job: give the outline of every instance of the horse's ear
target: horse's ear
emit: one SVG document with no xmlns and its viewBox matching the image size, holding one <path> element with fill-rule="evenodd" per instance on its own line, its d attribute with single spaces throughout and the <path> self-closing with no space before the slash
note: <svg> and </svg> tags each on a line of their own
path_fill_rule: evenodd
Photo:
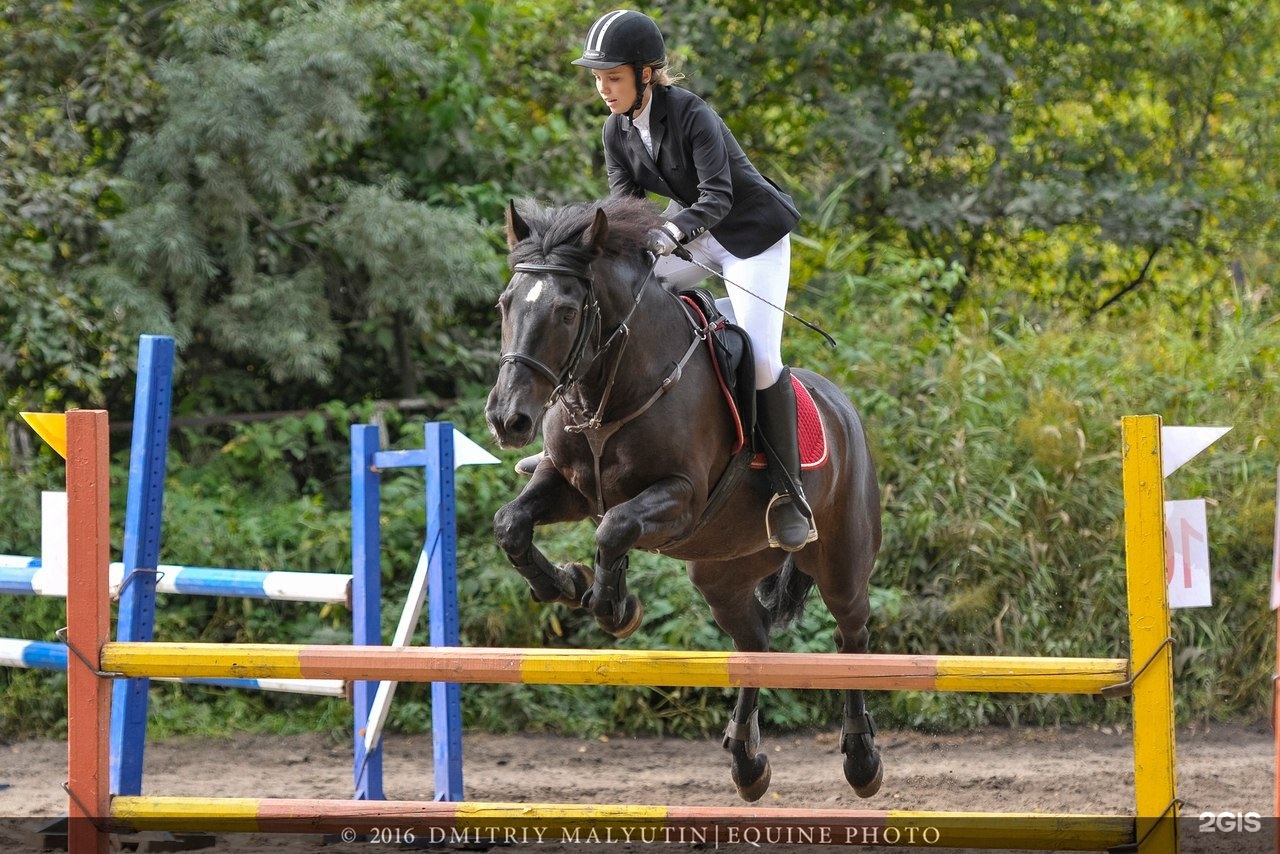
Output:
<svg viewBox="0 0 1280 854">
<path fill-rule="evenodd" d="M 608 220 L 603 208 L 597 208 L 593 222 L 584 234 L 582 244 L 594 254 L 600 254 L 608 232 Z"/>
<path fill-rule="evenodd" d="M 506 215 L 506 234 L 509 248 L 512 248 L 530 236 L 530 230 L 528 226 L 518 213 L 513 200 L 509 204 Z"/>
</svg>

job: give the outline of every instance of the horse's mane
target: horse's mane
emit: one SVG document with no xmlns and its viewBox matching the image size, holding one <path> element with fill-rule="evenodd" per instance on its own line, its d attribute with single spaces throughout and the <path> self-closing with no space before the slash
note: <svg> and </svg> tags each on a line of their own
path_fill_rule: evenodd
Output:
<svg viewBox="0 0 1280 854">
<path fill-rule="evenodd" d="M 608 221 L 607 233 L 600 250 L 605 257 L 618 257 L 634 254 L 645 245 L 645 235 L 652 228 L 661 225 L 662 220 L 656 206 L 646 199 L 624 196 L 590 202 L 580 202 L 561 207 L 546 207 L 529 200 L 517 202 L 517 211 L 530 230 L 530 239 L 519 244 L 511 251 L 510 264 L 541 261 L 585 266 L 593 260 L 586 248 L 581 245 L 581 237 L 594 221 L 597 209 L 603 209 Z"/>
</svg>

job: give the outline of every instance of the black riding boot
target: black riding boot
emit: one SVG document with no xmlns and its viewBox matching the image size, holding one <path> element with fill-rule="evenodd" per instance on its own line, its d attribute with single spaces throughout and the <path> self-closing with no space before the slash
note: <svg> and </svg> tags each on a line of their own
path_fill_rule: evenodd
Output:
<svg viewBox="0 0 1280 854">
<path fill-rule="evenodd" d="M 519 474 L 526 477 L 531 477 L 535 472 L 538 465 L 543 458 L 543 451 L 539 452 L 523 458 L 516 463 L 515 467 L 515 471 Z"/>
<path fill-rule="evenodd" d="M 766 522 L 770 545 L 791 552 L 798 551 L 819 537 L 812 521 L 812 512 L 803 493 L 800 480 L 800 458 L 798 445 L 796 401 L 789 368 L 785 368 L 774 385 L 756 392 L 758 426 L 766 448 L 770 479 L 775 493 L 768 506 Z"/>
</svg>

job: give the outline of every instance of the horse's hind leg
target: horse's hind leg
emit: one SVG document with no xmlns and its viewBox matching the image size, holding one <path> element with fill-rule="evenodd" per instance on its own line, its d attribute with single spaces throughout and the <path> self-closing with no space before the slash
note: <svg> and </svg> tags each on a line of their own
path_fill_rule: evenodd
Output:
<svg viewBox="0 0 1280 854">
<path fill-rule="evenodd" d="M 859 797 L 868 798 L 877 793 L 881 785 L 883 768 L 880 755 L 875 743 L 875 724 L 866 708 L 863 690 L 847 690 L 845 694 L 840 745 L 844 756 L 843 769 L 846 779 Z M 836 619 L 835 643 L 839 653 L 863 653 L 867 651 L 869 634 L 866 626 L 870 613 L 866 575 L 861 575 L 862 581 L 851 586 L 844 578 L 834 583 L 824 579 L 818 582 L 823 601 Z"/>
<path fill-rule="evenodd" d="M 758 688 L 741 688 L 731 719 L 726 728 L 722 743 L 723 748 L 731 753 L 731 775 L 740 797 L 749 802 L 759 800 L 769 788 L 771 777 L 771 769 L 767 755 L 759 752 L 760 734 L 758 719 Z"/>
<path fill-rule="evenodd" d="M 730 563 L 693 562 L 689 564 L 689 576 L 708 603 L 716 622 L 732 639 L 737 651 L 767 651 L 771 616 L 755 596 L 755 574 L 740 560 Z M 723 746 L 731 755 L 731 774 L 739 795 L 746 801 L 755 801 L 761 798 L 770 786 L 771 771 L 767 755 L 759 752 L 760 733 L 758 719 L 759 688 L 746 687 L 740 689 L 733 713 L 724 735 Z M 779 552 L 764 553 L 763 559 L 771 565 L 779 561 Z"/>
<path fill-rule="evenodd" d="M 845 777 L 858 796 L 868 798 L 876 794 L 882 785 L 883 764 L 874 740 L 876 731 L 873 718 L 866 708 L 862 690 L 850 690 L 845 692 L 845 697 L 841 736 L 841 751 L 844 756 L 843 769 Z M 867 644 L 867 631 L 864 627 L 860 632 L 861 640 L 851 645 L 844 642 L 838 630 L 837 645 L 841 652 L 865 652 Z"/>
</svg>

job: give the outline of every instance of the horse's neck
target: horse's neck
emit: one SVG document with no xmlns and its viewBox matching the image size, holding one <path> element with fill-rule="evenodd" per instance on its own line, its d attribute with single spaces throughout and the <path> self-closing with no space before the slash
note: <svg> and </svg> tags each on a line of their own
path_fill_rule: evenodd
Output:
<svg viewBox="0 0 1280 854">
<path fill-rule="evenodd" d="M 581 397 L 577 403 L 584 408 L 595 408 L 607 394 L 606 416 L 621 417 L 648 398 L 659 388 L 692 340 L 692 328 L 678 300 L 672 298 L 658 278 L 643 283 L 644 290 L 637 305 L 633 294 L 642 286 L 638 282 L 630 289 L 619 287 L 611 289 L 608 303 L 602 302 L 600 347 L 608 344 L 608 349 L 597 357 L 597 363 L 580 384 Z M 614 335 L 615 331 L 625 321 L 628 332 Z"/>
</svg>

